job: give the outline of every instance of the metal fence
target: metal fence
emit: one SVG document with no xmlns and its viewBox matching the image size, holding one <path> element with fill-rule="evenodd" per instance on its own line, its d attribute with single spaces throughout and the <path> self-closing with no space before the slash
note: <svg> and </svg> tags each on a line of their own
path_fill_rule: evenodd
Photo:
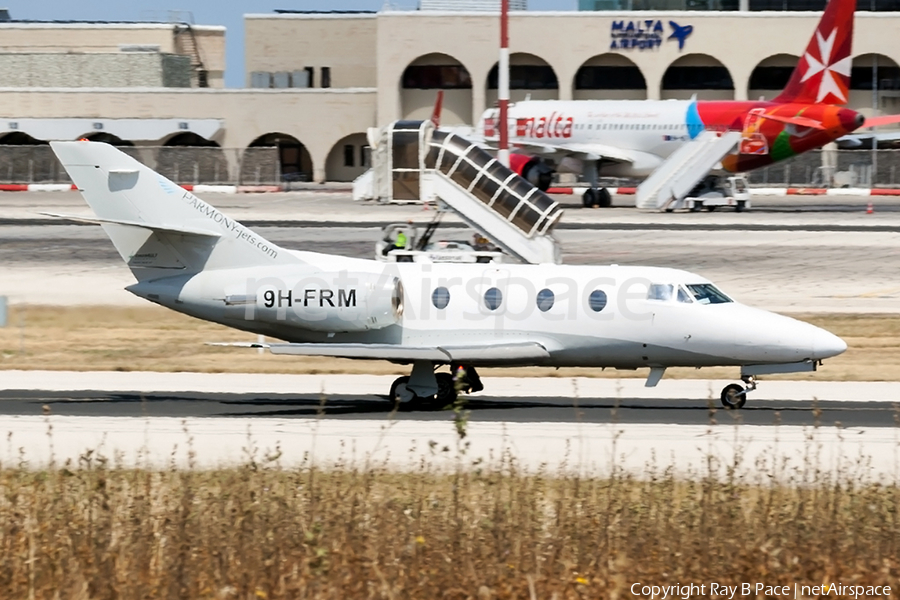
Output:
<svg viewBox="0 0 900 600">
<path fill-rule="evenodd" d="M 277 185 L 284 183 L 278 147 L 247 148 L 189 147 L 121 147 L 123 151 L 175 182 L 181 184 Z M 747 174 L 749 184 L 760 187 L 900 187 L 900 150 L 831 150 L 833 158 L 823 163 L 823 150 L 810 151 L 794 158 Z M 71 181 L 49 147 L 45 145 L 23 146 L 0 146 L 0 183 L 67 183 Z"/>
<path fill-rule="evenodd" d="M 120 149 L 176 183 L 185 184 L 277 185 L 283 182 L 278 147 L 265 147 L 241 149 L 210 147 L 174 147 L 121 147 Z M 71 181 L 49 146 L 45 145 L 23 146 L 0 146 L 0 183 L 67 183 Z"/>
<path fill-rule="evenodd" d="M 768 187 L 900 187 L 900 150 L 889 149 L 881 150 L 860 150 L 833 150 L 834 159 L 823 162 L 823 150 L 811 151 L 786 161 L 747 173 L 750 185 Z"/>
</svg>

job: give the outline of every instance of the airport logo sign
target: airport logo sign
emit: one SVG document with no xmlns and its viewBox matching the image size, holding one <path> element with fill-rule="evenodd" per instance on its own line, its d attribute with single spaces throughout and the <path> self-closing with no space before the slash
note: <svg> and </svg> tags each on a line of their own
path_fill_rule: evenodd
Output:
<svg viewBox="0 0 900 600">
<path fill-rule="evenodd" d="M 665 31 L 662 21 L 657 19 L 611 21 L 611 50 L 626 50 L 635 49 L 644 50 L 658 48 L 662 43 Z M 666 39 L 678 41 L 680 51 L 684 48 L 685 40 L 692 33 L 693 25 L 682 26 L 673 21 L 667 22 L 672 30 Z"/>
</svg>

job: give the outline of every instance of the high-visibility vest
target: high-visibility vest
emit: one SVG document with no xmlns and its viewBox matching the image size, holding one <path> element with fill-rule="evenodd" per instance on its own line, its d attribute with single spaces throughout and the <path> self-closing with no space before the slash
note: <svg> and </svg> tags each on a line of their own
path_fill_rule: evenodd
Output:
<svg viewBox="0 0 900 600">
<path fill-rule="evenodd" d="M 406 248 L 408 242 L 407 237 L 403 231 L 400 231 L 397 235 L 395 245 L 400 248 Z"/>
</svg>

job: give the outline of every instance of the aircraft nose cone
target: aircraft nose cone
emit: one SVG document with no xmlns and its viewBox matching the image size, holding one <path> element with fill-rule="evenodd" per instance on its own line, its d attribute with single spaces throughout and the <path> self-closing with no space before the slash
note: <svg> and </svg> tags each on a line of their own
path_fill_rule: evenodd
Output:
<svg viewBox="0 0 900 600">
<path fill-rule="evenodd" d="M 859 128 L 864 124 L 865 119 L 863 115 L 855 111 L 848 109 L 841 109 L 839 112 L 839 119 L 843 129 L 849 132 L 854 131 Z"/>
<path fill-rule="evenodd" d="M 846 342 L 839 337 L 821 328 L 817 328 L 812 337 L 812 358 L 818 360 L 836 356 L 844 352 L 847 348 Z"/>
</svg>

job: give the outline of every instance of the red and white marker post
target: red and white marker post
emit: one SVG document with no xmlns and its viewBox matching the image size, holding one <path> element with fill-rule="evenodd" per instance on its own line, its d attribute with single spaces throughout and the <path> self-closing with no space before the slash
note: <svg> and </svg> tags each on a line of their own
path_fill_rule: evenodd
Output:
<svg viewBox="0 0 900 600">
<path fill-rule="evenodd" d="M 509 135 L 508 118 L 509 92 L 509 59 L 508 36 L 508 22 L 509 0 L 501 0 L 500 39 L 501 44 L 498 68 L 499 143 L 498 160 L 505 166 L 509 167 Z"/>
</svg>

